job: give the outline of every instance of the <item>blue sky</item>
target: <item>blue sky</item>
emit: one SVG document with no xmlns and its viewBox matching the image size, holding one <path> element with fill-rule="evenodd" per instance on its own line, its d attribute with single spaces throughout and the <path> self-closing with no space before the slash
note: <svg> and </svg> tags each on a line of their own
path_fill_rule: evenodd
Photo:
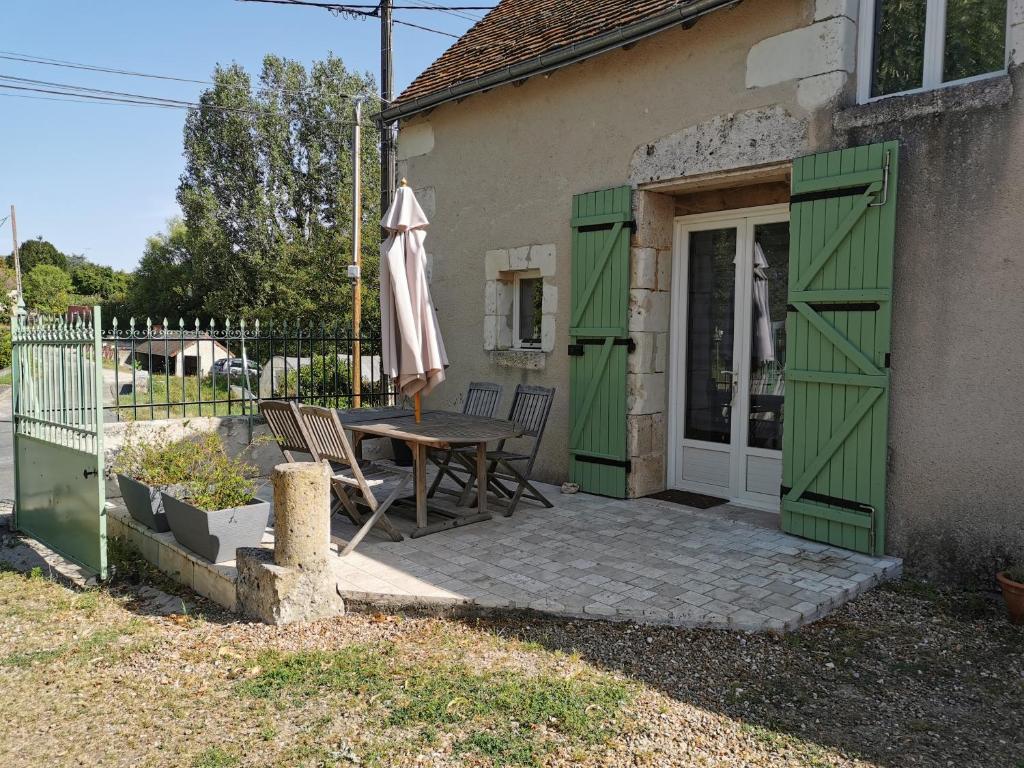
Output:
<svg viewBox="0 0 1024 768">
<path fill-rule="evenodd" d="M 0 96 L 0 220 L 16 205 L 19 240 L 42 236 L 67 253 L 84 253 L 90 260 L 130 270 L 140 258 L 147 236 L 162 230 L 167 219 L 178 212 L 174 194 L 183 163 L 181 154 L 184 111 L 149 107 L 67 103 Z M 219 0 L 5 0 L 0 32 L 0 50 L 124 69 L 207 80 L 215 65 L 235 61 L 257 74 L 263 55 L 273 53 L 308 63 L 333 51 L 352 69 L 379 74 L 379 24 L 376 19 L 350 20 L 334 17 L 324 10 Z M 203 86 L 103 74 L 0 60 L 0 74 L 193 100 Z M 397 93 L 453 42 L 451 38 L 395 26 L 395 84 Z M 396 11 L 396 17 L 458 34 L 468 29 L 471 21 L 437 11 Z M 10 222 L 0 227 L 0 254 L 11 251 Z"/>
</svg>

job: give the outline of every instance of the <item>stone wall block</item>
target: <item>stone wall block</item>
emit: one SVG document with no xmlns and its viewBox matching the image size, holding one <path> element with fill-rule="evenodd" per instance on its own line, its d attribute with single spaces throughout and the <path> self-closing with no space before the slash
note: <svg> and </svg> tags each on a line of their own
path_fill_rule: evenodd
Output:
<svg viewBox="0 0 1024 768">
<path fill-rule="evenodd" d="M 748 88 L 764 87 L 788 81 L 836 71 L 852 73 L 855 67 L 857 26 L 850 18 L 836 17 L 791 30 L 761 41 L 750 49 L 747 59 L 746 84 Z"/>
<path fill-rule="evenodd" d="M 636 374 L 628 373 L 627 378 L 627 413 L 635 415 L 649 414 L 663 412 L 666 408 L 666 393 L 667 377 L 663 374 Z"/>
<path fill-rule="evenodd" d="M 671 291 L 672 285 L 672 275 L 673 253 L 673 249 L 659 249 L 657 253 L 656 284 L 655 289 L 661 291 Z"/>
<path fill-rule="evenodd" d="M 484 317 L 483 329 L 484 341 L 484 350 L 493 350 L 497 348 L 498 334 L 498 329 L 499 317 L 495 315 L 489 315 Z"/>
<path fill-rule="evenodd" d="M 860 0 L 816 0 L 814 21 L 821 21 L 835 17 L 845 17 L 855 22 L 858 20 Z"/>
<path fill-rule="evenodd" d="M 530 246 L 523 246 L 515 248 L 509 249 L 509 269 L 514 270 L 526 270 L 531 268 L 530 263 Z"/>
<path fill-rule="evenodd" d="M 630 290 L 630 305 L 629 330 L 634 331 L 644 331 L 663 332 L 668 330 L 670 309 L 670 295 L 666 292 L 656 292 L 640 289 Z"/>
<path fill-rule="evenodd" d="M 627 493 L 630 498 L 636 498 L 646 496 L 664 490 L 666 486 L 664 453 L 652 453 L 646 455 L 631 458 L 632 470 L 627 479 Z"/>
<path fill-rule="evenodd" d="M 667 371 L 670 334 L 666 333 L 657 333 L 655 343 L 655 353 L 653 363 L 653 371 L 657 373 L 663 373 Z"/>
<path fill-rule="evenodd" d="M 637 190 L 633 196 L 633 211 L 637 229 L 633 236 L 633 245 L 639 247 L 668 248 L 672 247 L 675 212 L 675 202 L 672 196 L 653 192 Z"/>
<path fill-rule="evenodd" d="M 490 280 L 495 280 L 499 279 L 499 273 L 509 270 L 510 266 L 509 251 L 504 249 L 486 251 L 485 257 L 485 279 Z"/>
<path fill-rule="evenodd" d="M 657 288 L 657 272 L 658 252 L 655 248 L 643 247 L 636 247 L 631 249 L 630 270 L 630 288 L 654 290 Z"/>
<path fill-rule="evenodd" d="M 651 332 L 638 332 L 630 334 L 636 345 L 635 351 L 628 355 L 628 373 L 653 373 L 655 369 L 656 343 L 656 334 Z"/>
<path fill-rule="evenodd" d="M 556 248 L 554 244 L 545 244 L 543 245 L 534 245 L 530 247 L 529 260 L 530 268 L 539 270 L 543 277 L 554 277 L 556 270 Z"/>
</svg>

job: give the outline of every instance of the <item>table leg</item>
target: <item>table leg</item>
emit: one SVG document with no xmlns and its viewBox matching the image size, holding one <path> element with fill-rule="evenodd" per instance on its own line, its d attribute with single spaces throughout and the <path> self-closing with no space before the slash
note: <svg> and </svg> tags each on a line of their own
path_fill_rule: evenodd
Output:
<svg viewBox="0 0 1024 768">
<path fill-rule="evenodd" d="M 480 443 L 477 445 L 476 468 L 477 506 L 477 512 L 479 517 L 483 518 L 487 516 L 487 492 L 488 488 L 487 475 L 487 443 Z"/>
<path fill-rule="evenodd" d="M 415 495 L 416 505 L 416 520 L 417 528 L 425 528 L 428 523 L 426 488 L 426 468 L 427 454 L 425 445 L 416 442 L 414 446 Z"/>
</svg>

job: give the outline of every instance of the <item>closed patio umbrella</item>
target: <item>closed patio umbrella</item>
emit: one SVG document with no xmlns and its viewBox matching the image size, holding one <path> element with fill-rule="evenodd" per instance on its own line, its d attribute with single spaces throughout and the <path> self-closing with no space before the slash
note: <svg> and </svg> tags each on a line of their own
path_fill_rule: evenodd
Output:
<svg viewBox="0 0 1024 768">
<path fill-rule="evenodd" d="M 380 266 L 380 287 L 383 367 L 402 394 L 415 398 L 417 422 L 420 417 L 420 396 L 428 393 L 445 378 L 444 370 L 448 362 L 426 276 L 426 253 L 424 246 L 428 221 L 411 190 L 404 179 L 382 221 L 382 226 L 391 233 L 382 246 Z"/>
</svg>

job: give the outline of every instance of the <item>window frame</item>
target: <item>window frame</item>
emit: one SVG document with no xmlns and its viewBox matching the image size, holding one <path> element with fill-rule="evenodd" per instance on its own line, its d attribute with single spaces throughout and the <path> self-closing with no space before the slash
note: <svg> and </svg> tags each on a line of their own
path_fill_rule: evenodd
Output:
<svg viewBox="0 0 1024 768">
<path fill-rule="evenodd" d="M 874 34 L 875 13 L 878 0 L 860 0 L 858 29 L 857 62 L 857 91 L 858 103 L 865 104 L 893 97 L 921 93 L 1005 75 L 1008 71 L 1010 51 L 1011 15 L 1013 0 L 1007 0 L 1004 48 L 1004 63 L 1002 69 L 965 78 L 943 82 L 942 77 L 945 44 L 947 0 L 926 0 L 926 20 L 923 59 L 922 85 L 917 88 L 876 96 L 871 95 L 873 70 Z"/>
<path fill-rule="evenodd" d="M 526 280 L 539 280 L 543 291 L 543 276 L 539 270 L 533 269 L 529 270 L 518 270 L 513 273 L 512 340 L 513 349 L 534 350 L 542 350 L 542 339 L 540 338 L 528 342 L 520 337 L 521 299 L 521 281 Z M 541 323 L 543 323 L 543 308 L 541 308 Z"/>
</svg>

